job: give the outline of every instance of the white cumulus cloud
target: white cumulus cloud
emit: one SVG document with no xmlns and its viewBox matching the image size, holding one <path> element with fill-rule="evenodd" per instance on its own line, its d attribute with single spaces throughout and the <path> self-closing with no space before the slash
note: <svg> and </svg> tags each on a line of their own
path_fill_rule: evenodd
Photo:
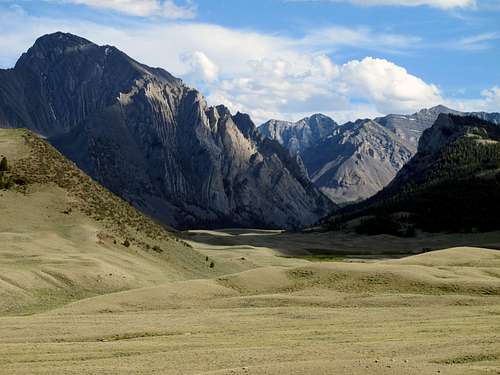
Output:
<svg viewBox="0 0 500 375">
<path fill-rule="evenodd" d="M 58 0 L 62 2 L 85 5 L 94 8 L 114 11 L 130 15 L 144 17 L 161 17 L 171 19 L 187 19 L 194 18 L 195 14 L 194 6 L 190 3 L 186 6 L 177 5 L 173 0 L 166 0 L 162 1 L 158 0 Z"/>
<path fill-rule="evenodd" d="M 342 91 L 351 96 L 359 97 L 374 103 L 379 111 L 384 113 L 393 112 L 410 112 L 420 108 L 435 105 L 443 100 L 437 86 L 425 82 L 421 79 L 411 74 L 404 68 L 384 59 L 367 57 L 360 61 L 354 60 L 343 65 L 340 70 L 340 81 L 343 87 Z"/>
<path fill-rule="evenodd" d="M 187 53 L 180 58 L 190 67 L 190 71 L 185 75 L 191 75 L 193 79 L 198 80 L 209 82 L 216 80 L 218 76 L 219 70 L 218 66 L 204 53 L 200 51 L 193 52 Z"/>
<path fill-rule="evenodd" d="M 438 88 L 409 73 L 403 68 L 387 60 L 368 57 L 361 60 L 353 60 L 341 65 L 336 64 L 326 55 L 299 55 L 292 61 L 285 61 L 281 59 L 266 59 L 251 62 L 252 69 L 249 74 L 245 74 L 237 78 L 223 79 L 210 85 L 211 98 L 231 102 L 238 109 L 252 112 L 254 108 L 260 108 L 272 113 L 285 113 L 284 117 L 291 117 L 292 112 L 327 112 L 352 113 L 353 108 L 359 109 L 362 103 L 364 112 L 377 113 L 408 113 L 443 102 Z M 263 115 L 257 115 L 258 120 Z"/>
</svg>

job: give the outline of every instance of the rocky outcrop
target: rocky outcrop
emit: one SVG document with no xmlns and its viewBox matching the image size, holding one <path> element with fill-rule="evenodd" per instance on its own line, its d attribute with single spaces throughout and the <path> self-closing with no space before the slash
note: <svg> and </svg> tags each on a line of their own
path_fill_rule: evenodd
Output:
<svg viewBox="0 0 500 375">
<path fill-rule="evenodd" d="M 500 123 L 500 114 L 482 112 L 462 113 L 438 104 L 438 106 L 422 110 L 410 115 L 400 115 L 392 114 L 374 119 L 359 120 L 342 125 L 322 127 L 323 133 L 315 132 L 318 136 L 313 138 L 296 136 L 305 129 L 303 123 L 290 123 L 273 120 L 259 128 L 264 135 L 277 140 L 294 152 L 299 152 L 310 177 L 317 187 L 337 203 L 348 203 L 365 199 L 375 194 L 390 183 L 399 171 L 417 151 L 417 144 L 424 131 L 432 126 L 440 114 L 470 115 L 494 123 Z M 326 116 L 321 116 L 323 123 L 334 123 L 333 119 L 327 122 Z"/>
<path fill-rule="evenodd" d="M 369 120 L 359 120 L 339 127 L 330 135 L 303 153 L 304 162 L 313 182 L 336 203 L 347 203 L 367 198 L 383 188 L 393 179 L 397 172 L 411 157 L 413 153 L 413 147 L 376 122 Z"/>
<path fill-rule="evenodd" d="M 164 222 L 179 228 L 193 227 L 248 226 L 289 228 L 313 223 L 333 209 L 333 204 L 313 186 L 300 162 L 276 142 L 262 137 L 249 117 L 243 114 L 232 115 L 225 106 L 209 107 L 202 95 L 162 69 L 148 67 L 135 61 L 114 47 L 97 45 L 71 34 L 56 33 L 42 37 L 19 60 L 14 69 L 0 71 L 0 127 L 26 127 L 48 138 L 50 142 L 96 180 L 140 209 Z"/>
<path fill-rule="evenodd" d="M 327 116 L 320 114 L 316 114 L 296 122 L 291 122 L 276 120 L 270 120 L 259 127 L 261 134 L 270 139 L 274 139 L 287 148 L 294 154 L 301 153 L 314 145 L 319 141 L 329 135 L 338 125 L 336 122 Z"/>
<path fill-rule="evenodd" d="M 425 130 L 432 126 L 432 125 L 441 113 L 448 114 L 446 113 L 458 114 L 459 112 L 440 105 L 439 105 L 428 109 L 423 109 L 413 114 L 409 115 L 390 114 L 386 116 L 374 119 L 374 121 L 378 123 L 395 134 L 401 139 L 413 147 L 413 151 L 415 154 L 418 143 L 420 137 Z"/>
</svg>

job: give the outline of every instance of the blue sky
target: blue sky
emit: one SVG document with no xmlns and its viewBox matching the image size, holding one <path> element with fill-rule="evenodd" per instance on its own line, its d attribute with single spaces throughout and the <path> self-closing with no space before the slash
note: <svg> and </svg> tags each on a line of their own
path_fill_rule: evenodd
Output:
<svg viewBox="0 0 500 375">
<path fill-rule="evenodd" d="M 115 45 L 141 62 L 162 67 L 199 89 L 206 95 L 210 104 L 226 104 L 233 110 L 249 112 L 258 123 L 273 118 L 296 120 L 315 112 L 327 113 L 342 121 L 388 113 L 410 113 L 421 108 L 443 103 L 461 110 L 500 111 L 500 0 L 181 0 L 0 0 L 0 67 L 11 68 L 19 56 L 42 34 L 61 30 L 78 34 L 100 44 Z"/>
</svg>

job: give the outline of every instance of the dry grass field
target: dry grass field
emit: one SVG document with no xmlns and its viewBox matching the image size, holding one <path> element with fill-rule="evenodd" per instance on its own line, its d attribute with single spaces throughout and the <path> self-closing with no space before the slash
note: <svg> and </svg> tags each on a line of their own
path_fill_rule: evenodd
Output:
<svg viewBox="0 0 500 375">
<path fill-rule="evenodd" d="M 500 374 L 500 250 L 500 233 L 457 235 L 421 235 L 411 239 L 398 239 L 386 236 L 366 237 L 345 233 L 288 233 L 254 230 L 193 231 L 178 234 L 183 240 L 168 234 L 99 187 L 54 155 L 51 164 L 66 172 L 43 181 L 36 177 L 38 155 L 29 135 L 16 131 L 0 130 L 0 153 L 12 161 L 13 170 L 32 178 L 27 186 L 0 192 L 0 374 L 384 374 Z M 78 180 L 80 185 L 65 185 L 66 174 Z M 123 246 L 127 238 L 131 246 Z M 429 252 L 422 249 L 443 249 Z"/>
</svg>

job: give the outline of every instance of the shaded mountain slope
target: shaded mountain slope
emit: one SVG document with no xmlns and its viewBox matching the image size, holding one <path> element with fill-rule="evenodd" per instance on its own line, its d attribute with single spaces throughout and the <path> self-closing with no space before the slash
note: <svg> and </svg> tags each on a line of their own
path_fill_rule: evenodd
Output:
<svg viewBox="0 0 500 375">
<path fill-rule="evenodd" d="M 500 208 L 500 127 L 472 116 L 458 116 L 441 114 L 431 128 L 425 131 L 420 140 L 417 154 L 402 169 L 391 184 L 378 194 L 364 202 L 344 209 L 342 213 L 332 217 L 329 222 L 333 225 L 361 216 L 376 215 L 373 220 L 374 232 L 394 231 L 394 221 L 397 228 L 402 219 L 406 222 L 405 226 L 412 225 L 427 231 L 468 231 L 475 230 L 486 231 L 500 228 L 500 220 L 497 213 Z M 395 220 L 393 214 L 406 213 Z"/>
<path fill-rule="evenodd" d="M 223 106 L 209 107 L 201 94 L 163 70 L 142 65 L 113 47 L 99 46 L 71 34 L 56 33 L 42 37 L 19 60 L 14 69 L 1 71 L 0 96 L 0 127 L 27 127 L 47 137 L 50 142 L 99 182 L 143 211 L 175 227 L 212 226 L 293 227 L 313 223 L 334 208 L 333 204 L 311 184 L 302 165 L 278 144 L 272 145 L 259 134 L 248 116 L 240 114 L 234 116 Z"/>
<path fill-rule="evenodd" d="M 303 132 L 304 126 L 302 122 L 290 123 L 274 120 L 267 123 L 260 128 L 263 134 L 278 141 L 293 152 L 299 152 L 310 177 L 318 188 L 337 203 L 347 203 L 365 199 L 373 195 L 389 184 L 401 168 L 417 151 L 417 145 L 422 133 L 434 123 L 440 114 L 471 115 L 495 123 L 500 124 L 500 113 L 473 112 L 469 113 L 459 112 L 441 105 L 427 109 L 423 109 L 411 115 L 401 115 L 393 114 L 373 119 L 362 119 L 339 126 L 324 127 L 322 133 L 318 133 L 314 139 L 297 136 Z M 335 122 L 324 115 L 314 115 L 327 124 Z"/>
</svg>

